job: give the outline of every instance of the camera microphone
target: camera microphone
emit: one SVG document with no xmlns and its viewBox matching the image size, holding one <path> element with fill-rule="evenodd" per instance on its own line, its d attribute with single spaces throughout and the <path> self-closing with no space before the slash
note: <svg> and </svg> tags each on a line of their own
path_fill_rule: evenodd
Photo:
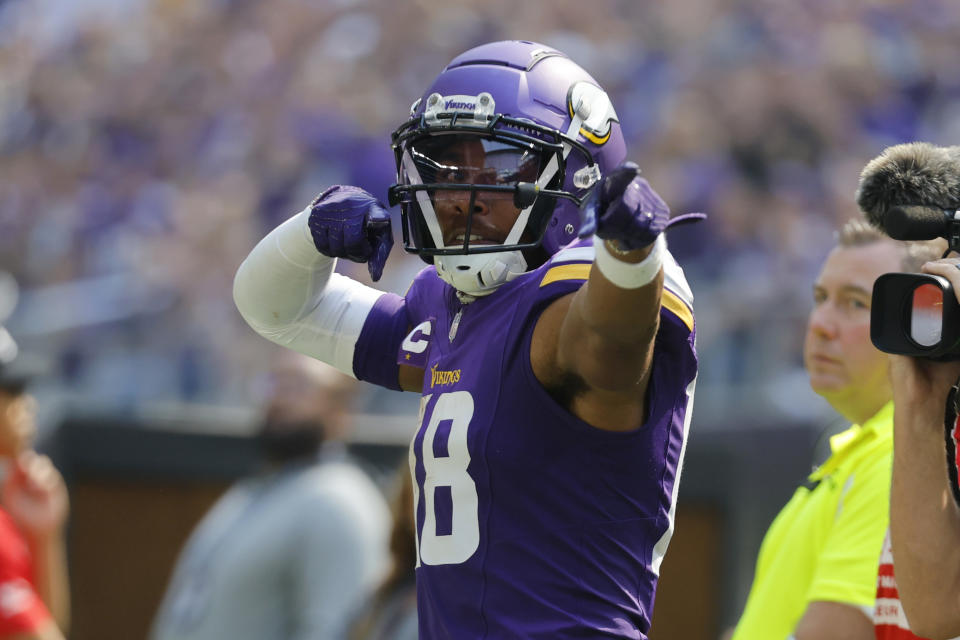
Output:
<svg viewBox="0 0 960 640">
<path fill-rule="evenodd" d="M 898 240 L 926 240 L 950 236 L 953 212 L 960 208 L 960 147 L 939 147 L 922 141 L 889 147 L 868 163 L 861 174 L 856 199 L 868 222 Z"/>
<path fill-rule="evenodd" d="M 954 220 L 954 212 L 933 207 L 916 206 L 894 206 L 885 213 L 882 219 L 882 228 L 889 237 L 895 240 L 908 241 L 921 241 L 939 238 L 948 238 L 951 234 L 951 224 Z"/>
<path fill-rule="evenodd" d="M 926 143 L 910 143 L 890 147 L 868 163 L 861 174 L 856 199 L 868 222 L 894 240 L 918 241 L 946 238 L 951 249 L 960 249 L 960 147 L 941 147 Z M 960 304 L 949 280 L 936 275 L 911 273 L 886 273 L 877 278 L 873 286 L 870 329 L 872 343 L 883 352 L 940 360 L 960 360 Z"/>
</svg>

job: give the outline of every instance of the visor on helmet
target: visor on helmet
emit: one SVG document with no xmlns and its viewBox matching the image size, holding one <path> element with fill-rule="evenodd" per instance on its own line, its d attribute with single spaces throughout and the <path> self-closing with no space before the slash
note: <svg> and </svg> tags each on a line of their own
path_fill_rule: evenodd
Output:
<svg viewBox="0 0 960 640">
<path fill-rule="evenodd" d="M 543 153 L 539 152 L 530 145 L 523 146 L 472 134 L 455 134 L 444 136 L 430 136 L 414 143 L 409 147 L 423 183 L 513 186 L 520 182 L 535 182 L 545 164 Z"/>
</svg>

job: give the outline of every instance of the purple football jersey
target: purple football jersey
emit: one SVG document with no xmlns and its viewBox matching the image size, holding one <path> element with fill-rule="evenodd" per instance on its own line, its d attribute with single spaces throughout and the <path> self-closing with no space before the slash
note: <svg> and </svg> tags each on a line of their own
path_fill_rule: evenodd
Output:
<svg viewBox="0 0 960 640">
<path fill-rule="evenodd" d="M 537 318 L 551 302 L 578 289 L 585 281 L 594 255 L 588 240 L 557 253 L 547 264 L 500 287 L 494 294 L 462 305 L 451 287 L 439 279 L 431 266 L 421 272 L 404 299 L 410 331 L 400 348 L 399 361 L 424 366 L 421 422 L 408 453 L 414 481 L 418 552 L 417 579 L 420 638 L 647 638 L 659 565 L 671 536 L 678 480 L 692 403 L 696 366 L 691 295 L 679 267 L 668 255 L 665 266 L 666 284 L 648 396 L 649 421 L 632 432 L 608 432 L 591 427 L 560 406 L 537 381 L 530 363 L 530 342 Z"/>
</svg>

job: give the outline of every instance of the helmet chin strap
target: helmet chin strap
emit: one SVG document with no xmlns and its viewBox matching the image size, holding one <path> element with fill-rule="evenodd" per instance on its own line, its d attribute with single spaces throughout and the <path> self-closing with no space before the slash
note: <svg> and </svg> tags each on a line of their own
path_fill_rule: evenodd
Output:
<svg viewBox="0 0 960 640">
<path fill-rule="evenodd" d="M 434 256 L 434 263 L 439 277 L 453 287 L 460 293 L 475 297 L 481 297 L 491 294 L 500 286 L 526 272 L 528 264 L 520 251 L 506 251 L 493 253 L 443 256 Z"/>
<path fill-rule="evenodd" d="M 535 203 L 535 201 L 520 212 L 516 221 L 505 240 L 504 244 L 514 244 L 518 243 L 523 232 Z M 581 99 L 577 104 L 573 114 L 571 122 L 566 132 L 568 138 L 576 139 L 585 118 L 589 116 L 589 106 Z M 557 157 L 553 154 L 537 180 L 536 184 L 539 189 L 544 189 L 553 178 L 559 169 Z M 572 149 L 571 145 L 564 141 L 562 154 L 565 161 Z"/>
</svg>

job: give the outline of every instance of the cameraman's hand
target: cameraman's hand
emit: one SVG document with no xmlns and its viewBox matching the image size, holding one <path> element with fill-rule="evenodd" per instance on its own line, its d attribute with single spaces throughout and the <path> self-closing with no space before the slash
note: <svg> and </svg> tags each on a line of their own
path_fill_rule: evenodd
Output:
<svg viewBox="0 0 960 640">
<path fill-rule="evenodd" d="M 926 359 L 906 356 L 890 355 L 891 366 L 890 373 L 895 405 L 902 408 L 910 407 L 912 413 L 917 413 L 918 423 L 942 424 L 944 407 L 950 388 L 955 384 L 960 376 L 960 361 L 938 362 Z M 960 303 L 960 258 L 954 256 L 926 263 L 922 268 L 922 272 L 947 278 L 951 283 Z"/>
<path fill-rule="evenodd" d="M 934 261 L 928 262 L 924 264 L 921 270 L 924 273 L 941 276 L 947 278 L 950 282 L 960 303 L 960 256 L 953 252 L 949 257 Z"/>
<path fill-rule="evenodd" d="M 390 215 L 374 196 L 358 187 L 335 185 L 324 191 L 312 202 L 308 223 L 315 246 L 320 253 L 335 258 L 345 258 L 358 263 L 367 263 L 372 280 L 379 281 L 385 263 L 393 244 Z"/>
<path fill-rule="evenodd" d="M 894 403 L 897 408 L 908 409 L 916 418 L 916 423 L 942 425 L 945 405 L 950 388 L 955 384 L 960 376 L 960 361 L 939 362 L 908 356 L 890 355 L 890 376 L 893 392 Z"/>
</svg>

